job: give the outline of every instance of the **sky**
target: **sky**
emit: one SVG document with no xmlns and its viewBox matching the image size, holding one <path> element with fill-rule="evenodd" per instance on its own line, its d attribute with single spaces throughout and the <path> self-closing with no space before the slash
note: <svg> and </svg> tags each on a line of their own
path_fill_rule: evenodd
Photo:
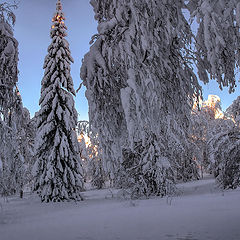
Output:
<svg viewBox="0 0 240 240">
<path fill-rule="evenodd" d="M 15 12 L 17 20 L 14 29 L 14 34 L 19 43 L 19 77 L 18 84 L 24 106 L 28 108 L 33 117 L 34 113 L 39 110 L 38 102 L 40 97 L 41 83 L 44 73 L 43 67 L 44 59 L 47 54 L 47 49 L 51 42 L 50 34 L 50 30 L 52 23 L 51 21 L 56 9 L 56 4 L 57 0 L 20 0 L 18 9 Z M 94 13 L 88 0 L 62 0 L 63 9 L 66 19 L 67 32 L 68 34 L 67 39 L 70 45 L 71 53 L 75 63 L 71 65 L 71 73 L 74 83 L 75 90 L 77 89 L 82 81 L 80 78 L 80 69 L 82 60 L 84 56 L 89 50 L 89 42 L 91 38 L 97 31 L 97 23 L 94 19 Z M 88 104 L 85 95 L 84 86 L 78 93 L 75 99 L 75 105 L 79 115 L 79 119 L 84 120 L 88 120 Z"/>
<path fill-rule="evenodd" d="M 41 81 L 44 74 L 43 65 L 45 56 L 47 55 L 47 49 L 51 42 L 50 36 L 51 20 L 55 11 L 57 0 L 19 0 L 19 7 L 15 12 L 17 19 L 14 30 L 14 34 L 19 43 L 19 78 L 18 85 L 23 101 L 24 106 L 28 108 L 32 117 L 39 109 L 38 101 L 40 97 Z M 89 43 L 91 36 L 97 33 L 97 23 L 94 18 L 94 12 L 88 0 L 62 0 L 63 9 L 66 19 L 65 23 L 68 28 L 68 35 L 67 39 L 70 45 L 72 56 L 75 62 L 71 66 L 71 73 L 74 83 L 75 89 L 77 89 L 81 83 L 80 72 L 81 63 L 84 56 L 89 50 L 90 46 Z M 218 84 L 214 81 L 210 81 L 208 85 L 203 86 L 203 95 L 206 100 L 209 94 L 216 94 L 221 98 L 223 111 L 225 110 L 239 94 L 240 90 L 239 85 L 234 94 L 229 95 L 227 87 L 222 91 L 218 88 Z M 88 104 L 85 95 L 85 88 L 83 87 L 78 93 L 75 99 L 76 108 L 79 114 L 79 120 L 88 120 Z"/>
</svg>

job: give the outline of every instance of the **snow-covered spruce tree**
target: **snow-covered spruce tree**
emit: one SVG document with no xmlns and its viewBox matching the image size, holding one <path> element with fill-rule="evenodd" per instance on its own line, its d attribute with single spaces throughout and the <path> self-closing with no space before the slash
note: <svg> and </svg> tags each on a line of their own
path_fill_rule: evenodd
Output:
<svg viewBox="0 0 240 240">
<path fill-rule="evenodd" d="M 34 184 L 34 188 L 38 193 L 42 201 L 46 202 L 51 201 L 78 200 L 82 199 L 80 192 L 83 188 L 83 184 L 82 169 L 79 151 L 79 147 L 75 130 L 77 123 L 77 113 L 74 106 L 73 96 L 75 93 L 73 86 L 73 81 L 70 74 L 70 64 L 73 60 L 70 54 L 69 45 L 66 39 L 66 27 L 64 21 L 65 17 L 62 11 L 62 6 L 60 0 L 58 0 L 56 11 L 52 20 L 53 23 L 51 33 L 52 42 L 48 48 L 48 53 L 45 59 L 44 66 L 45 72 L 41 84 L 41 97 L 39 102 L 41 107 L 37 117 L 36 153 L 37 160 L 33 170 L 35 178 Z"/>
<path fill-rule="evenodd" d="M 114 174 L 114 179 L 120 179 L 117 184 L 122 185 L 121 175 L 128 172 L 128 176 L 124 177 L 130 187 L 139 186 L 137 192 L 148 196 L 152 194 L 164 195 L 170 193 L 175 177 L 183 178 L 187 175 L 185 166 L 189 166 L 192 161 L 192 156 L 190 150 L 190 144 L 186 133 L 190 123 L 189 121 L 192 103 L 192 97 L 200 95 L 200 88 L 188 60 L 191 59 L 190 50 L 192 35 L 190 27 L 182 14 L 182 9 L 184 5 L 182 1 L 158 1 L 134 0 L 108 1 L 92 0 L 91 3 L 94 8 L 96 21 L 98 19 L 98 34 L 93 37 L 93 44 L 88 54 L 85 56 L 81 70 L 81 77 L 87 89 L 86 95 L 89 102 L 89 111 L 90 123 L 95 131 L 99 134 L 100 146 L 109 171 Z M 129 159 L 124 156 L 133 156 L 132 165 L 126 164 Z M 137 169 L 142 181 L 133 173 Z M 137 178 L 131 178 L 132 174 Z"/>
</svg>

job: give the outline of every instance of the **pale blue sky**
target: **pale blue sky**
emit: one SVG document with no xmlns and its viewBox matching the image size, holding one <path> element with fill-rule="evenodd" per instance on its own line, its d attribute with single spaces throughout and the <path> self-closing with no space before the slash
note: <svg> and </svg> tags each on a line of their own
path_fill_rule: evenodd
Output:
<svg viewBox="0 0 240 240">
<path fill-rule="evenodd" d="M 40 97 L 41 81 L 45 71 L 42 68 L 49 44 L 51 43 L 50 34 L 50 29 L 52 24 L 51 20 L 56 8 L 56 0 L 20 0 L 19 8 L 15 11 L 17 19 L 15 27 L 15 36 L 19 43 L 19 71 L 20 71 L 18 84 L 22 97 L 24 106 L 28 108 L 33 116 L 35 112 L 39 110 L 38 102 Z M 63 8 L 66 19 L 65 23 L 68 28 L 68 35 L 67 39 L 70 45 L 72 56 L 75 62 L 71 66 L 71 74 L 74 82 L 75 90 L 79 87 L 80 81 L 80 70 L 82 58 L 89 51 L 89 42 L 92 35 L 96 33 L 97 24 L 94 18 L 94 14 L 91 6 L 88 0 L 62 0 Z M 77 110 L 80 115 L 80 119 L 88 119 L 88 107 L 83 88 L 77 95 L 75 101 Z"/>
<path fill-rule="evenodd" d="M 39 110 L 38 102 L 40 95 L 41 82 L 44 72 L 42 68 L 45 57 L 47 53 L 47 49 L 51 41 L 49 34 L 51 25 L 51 20 L 55 11 L 56 0 L 20 0 L 19 8 L 15 11 L 17 19 L 15 27 L 15 36 L 19 43 L 19 81 L 18 85 L 22 96 L 24 106 L 28 108 L 33 116 L 35 112 Z M 67 40 L 69 41 L 73 59 L 76 61 L 72 65 L 72 69 L 71 73 L 74 81 L 74 85 L 76 90 L 81 82 L 80 77 L 80 70 L 82 58 L 89 51 L 89 42 L 92 35 L 96 33 L 97 24 L 94 18 L 93 10 L 88 0 L 62 0 L 63 8 L 66 18 L 66 25 L 68 28 L 68 35 Z M 234 94 L 229 95 L 227 89 L 220 91 L 215 81 L 211 81 L 210 85 L 204 86 L 204 98 L 207 98 L 208 94 L 216 94 L 221 98 L 223 110 L 230 105 L 233 100 L 236 99 L 239 94 L 239 86 Z M 76 100 L 76 108 L 79 114 L 80 114 L 79 119 L 88 119 L 88 104 L 84 94 L 85 90 L 84 87 L 77 95 Z"/>
</svg>

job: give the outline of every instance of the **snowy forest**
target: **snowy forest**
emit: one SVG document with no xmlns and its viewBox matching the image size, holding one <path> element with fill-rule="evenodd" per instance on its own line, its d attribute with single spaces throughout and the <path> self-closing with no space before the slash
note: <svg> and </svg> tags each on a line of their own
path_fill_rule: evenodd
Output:
<svg viewBox="0 0 240 240">
<path fill-rule="evenodd" d="M 207 84 L 211 81 L 216 81 L 220 89 L 227 88 L 230 94 L 235 91 L 239 81 L 240 49 L 240 2 L 236 0 L 158 0 L 91 0 L 90 4 L 94 12 L 98 32 L 89 39 L 90 46 L 79 67 L 79 85 L 74 87 L 71 72 L 71 65 L 74 61 L 71 55 L 71 47 L 67 39 L 67 28 L 65 24 L 64 1 L 56 0 L 56 7 L 50 28 L 50 42 L 43 64 L 44 73 L 41 83 L 41 95 L 39 100 L 39 110 L 32 118 L 28 109 L 24 106 L 18 86 L 19 62 L 18 40 L 14 35 L 14 26 L 17 21 L 15 13 L 19 3 L 7 1 L 0 2 L 0 180 L 0 222 L 0 239 L 17 239 L 43 239 L 39 230 L 39 238 L 24 234 L 22 238 L 1 231 L 2 222 L 7 221 L 4 217 L 4 210 L 11 201 L 19 204 L 23 201 L 34 202 L 39 207 L 44 206 L 48 212 L 52 203 L 61 204 L 89 204 L 95 195 L 103 194 L 105 199 L 115 202 L 125 201 L 133 207 L 149 206 L 157 201 L 165 201 L 169 207 L 187 189 L 194 195 L 191 191 L 198 189 L 205 191 L 211 182 L 214 187 L 212 201 L 220 196 L 229 197 L 228 206 L 233 204 L 232 229 L 218 236 L 214 229 L 208 239 L 240 240 L 239 224 L 240 216 L 240 95 L 224 111 L 221 106 L 221 99 L 215 95 L 209 95 L 208 99 L 203 100 L 203 90 L 200 83 Z M 152 240 L 157 239 L 202 240 L 208 238 L 201 231 L 197 233 L 181 232 L 184 236 L 167 234 L 156 239 L 158 233 L 156 229 L 150 235 L 137 235 L 132 229 L 131 235 L 105 235 L 104 231 L 94 237 L 85 236 L 76 238 L 59 234 L 53 237 L 49 236 L 45 239 L 141 239 Z M 75 97 L 84 85 L 89 109 L 89 120 L 79 120 L 75 104 Z M 167 213 L 163 209 L 163 216 L 175 212 Z M 60 205 L 65 209 L 68 205 Z M 184 205 L 186 209 L 192 206 Z M 88 214 L 86 209 L 85 218 Z"/>
</svg>

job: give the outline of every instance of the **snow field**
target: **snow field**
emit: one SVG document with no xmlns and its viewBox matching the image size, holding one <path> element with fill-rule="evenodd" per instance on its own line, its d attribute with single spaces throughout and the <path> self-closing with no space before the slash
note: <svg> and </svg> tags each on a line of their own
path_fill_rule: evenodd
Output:
<svg viewBox="0 0 240 240">
<path fill-rule="evenodd" d="M 16 197 L 10 198 L 8 203 L 1 199 L 0 222 L 0 240 L 7 240 L 106 240 L 197 240 L 240 240 L 240 209 L 239 205 L 240 195 L 240 189 L 222 192 L 216 188 L 213 179 L 203 180 L 179 185 L 180 195 L 172 198 L 155 198 L 147 200 L 139 200 L 135 201 L 116 198 L 117 194 L 117 190 L 109 191 L 108 189 L 88 191 L 84 193 L 85 201 L 76 203 L 72 202 L 58 203 L 40 203 L 40 199 L 34 195 L 26 195 L 23 200 Z"/>
</svg>

